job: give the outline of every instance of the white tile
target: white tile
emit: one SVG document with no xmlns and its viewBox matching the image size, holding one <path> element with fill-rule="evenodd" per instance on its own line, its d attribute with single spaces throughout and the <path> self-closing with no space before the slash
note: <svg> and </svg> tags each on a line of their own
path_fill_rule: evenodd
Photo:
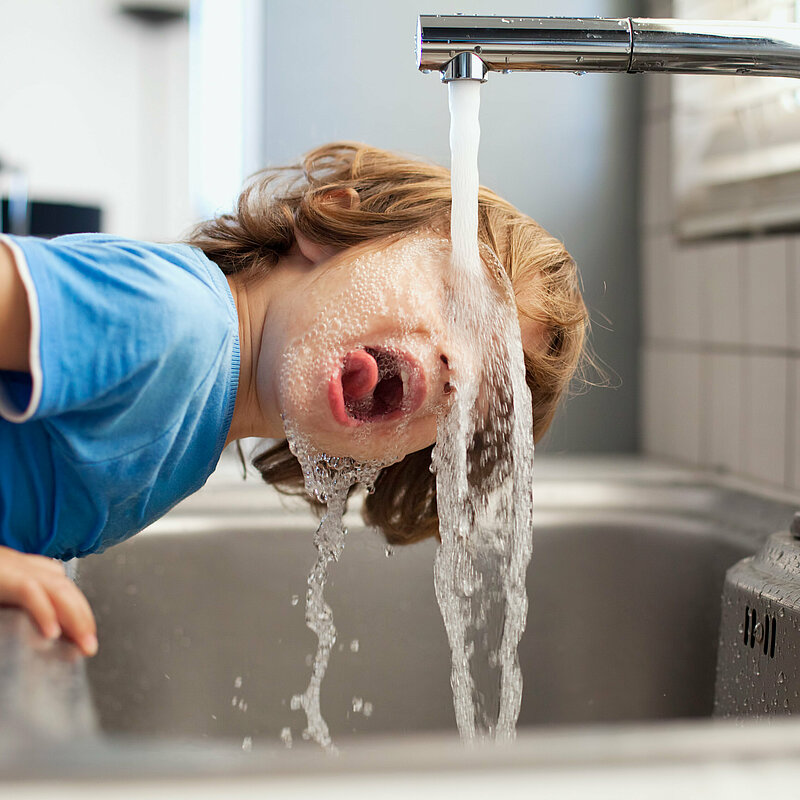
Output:
<svg viewBox="0 0 800 800">
<path fill-rule="evenodd" d="M 704 291 L 697 245 L 684 246 L 675 242 L 671 233 L 655 231 L 645 235 L 644 258 L 642 276 L 643 283 L 642 294 L 643 301 L 642 326 L 646 338 L 653 339 L 695 343 L 701 341 L 701 322 L 704 316 L 702 297 Z"/>
<path fill-rule="evenodd" d="M 706 418 L 708 426 L 707 436 L 708 450 L 704 459 L 708 466 L 734 473 L 741 472 L 742 426 L 742 387 L 743 383 L 742 370 L 744 357 L 740 355 L 711 354 L 707 356 L 708 372 L 707 414 Z"/>
<path fill-rule="evenodd" d="M 663 340 L 669 338 L 673 329 L 671 318 L 674 309 L 673 294 L 674 282 L 670 273 L 671 267 L 671 246 L 672 238 L 670 233 L 650 233 L 645 236 L 644 255 L 642 274 L 642 329 L 646 338 Z"/>
<path fill-rule="evenodd" d="M 667 116 L 670 110 L 672 77 L 666 74 L 651 73 L 643 75 L 644 83 L 644 106 L 647 119 L 653 119 Z"/>
<path fill-rule="evenodd" d="M 706 306 L 706 329 L 709 342 L 717 344 L 739 344 L 743 342 L 741 271 L 739 245 L 736 241 L 718 243 L 705 247 L 702 257 L 706 263 L 702 265 L 702 274 L 704 281 L 704 295 Z"/>
<path fill-rule="evenodd" d="M 641 396 L 640 419 L 642 448 L 645 453 L 655 456 L 667 456 L 668 443 L 669 438 L 667 404 L 669 399 L 667 366 L 668 354 L 659 347 L 646 346 L 643 351 L 641 379 Z"/>
<path fill-rule="evenodd" d="M 788 238 L 788 274 L 787 272 L 789 306 L 787 312 L 788 319 L 787 323 L 790 347 L 800 351 L 800 236 L 793 236 Z"/>
<path fill-rule="evenodd" d="M 671 252 L 672 258 L 669 272 L 671 285 L 669 295 L 673 305 L 669 313 L 672 324 L 672 339 L 687 342 L 699 342 L 701 338 L 701 295 L 704 289 L 701 284 L 701 262 L 699 257 L 702 250 L 695 245 L 677 246 Z"/>
<path fill-rule="evenodd" d="M 784 356 L 744 356 L 743 365 L 743 449 L 741 455 L 743 474 L 776 486 L 784 486 L 786 481 L 786 467 L 787 373 L 788 361 Z"/>
<path fill-rule="evenodd" d="M 787 304 L 788 242 L 786 237 L 779 236 L 753 240 L 745 243 L 742 250 L 743 261 L 744 334 L 747 345 L 786 348 L 789 344 L 787 321 Z"/>
<path fill-rule="evenodd" d="M 643 364 L 642 439 L 645 453 L 696 465 L 700 463 L 700 429 L 701 407 L 700 354 L 656 347 L 646 348 Z"/>
<path fill-rule="evenodd" d="M 671 16 L 672 12 L 671 10 L 672 4 L 669 0 L 647 0 L 646 7 L 646 13 L 653 18 L 666 18 Z"/>
<path fill-rule="evenodd" d="M 646 229 L 658 228 L 663 229 L 669 225 L 672 215 L 670 152 L 670 120 L 666 117 L 645 122 L 644 130 L 643 155 L 643 167 L 641 171 L 643 205 L 643 221 Z"/>
<path fill-rule="evenodd" d="M 669 381 L 667 400 L 670 438 L 667 444 L 667 453 L 677 460 L 695 465 L 701 463 L 700 444 L 701 395 L 700 354 L 690 352 L 675 352 L 670 354 L 670 363 L 667 369 Z"/>
<path fill-rule="evenodd" d="M 787 412 L 787 438 L 789 449 L 789 454 L 787 468 L 787 486 L 792 489 L 800 490 L 800 359 L 792 358 L 789 362 L 789 391 L 787 401 L 788 405 Z"/>
</svg>

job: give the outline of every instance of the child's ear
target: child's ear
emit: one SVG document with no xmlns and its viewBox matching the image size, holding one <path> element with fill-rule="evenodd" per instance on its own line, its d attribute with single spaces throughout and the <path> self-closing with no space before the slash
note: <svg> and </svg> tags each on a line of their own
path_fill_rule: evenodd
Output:
<svg viewBox="0 0 800 800">
<path fill-rule="evenodd" d="M 295 228 L 295 240 L 303 256 L 316 265 L 338 254 L 343 249 L 330 245 L 324 245 L 312 241 L 306 237 Z M 323 203 L 337 205 L 347 209 L 357 209 L 361 201 L 358 194 L 353 188 L 342 188 L 340 189 L 333 189 L 325 193 L 322 199 Z"/>
<path fill-rule="evenodd" d="M 309 239 L 301 233 L 295 227 L 294 232 L 296 244 L 303 256 L 314 265 L 316 265 L 332 257 L 338 253 L 341 249 L 334 246 L 320 244 Z"/>
</svg>

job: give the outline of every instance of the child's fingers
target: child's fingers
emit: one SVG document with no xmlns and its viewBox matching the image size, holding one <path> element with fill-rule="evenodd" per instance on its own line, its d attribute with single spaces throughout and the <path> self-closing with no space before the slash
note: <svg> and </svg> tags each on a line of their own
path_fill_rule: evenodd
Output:
<svg viewBox="0 0 800 800">
<path fill-rule="evenodd" d="M 90 606 L 84 595 L 72 581 L 65 576 L 45 582 L 44 587 L 55 609 L 60 624 L 66 636 L 76 642 L 84 653 L 89 656 L 94 656 L 97 650 L 96 623 Z"/>
<path fill-rule="evenodd" d="M 33 618 L 46 637 L 55 638 L 63 632 L 71 639 L 75 641 L 86 655 L 94 655 L 97 650 L 96 625 L 92 611 L 84 595 L 66 575 L 63 565 L 56 561 L 42 556 L 22 553 L 0 546 L 0 602 L 24 608 Z"/>
<path fill-rule="evenodd" d="M 10 604 L 24 608 L 33 618 L 44 635 L 49 638 L 57 638 L 61 633 L 56 610 L 52 601 L 40 582 L 34 577 L 21 575 L 16 579 L 0 583 L 0 603 Z"/>
</svg>

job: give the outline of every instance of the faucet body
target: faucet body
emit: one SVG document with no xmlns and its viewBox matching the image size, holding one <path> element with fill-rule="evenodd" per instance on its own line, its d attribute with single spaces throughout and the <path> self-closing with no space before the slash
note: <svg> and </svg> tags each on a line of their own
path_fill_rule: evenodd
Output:
<svg viewBox="0 0 800 800">
<path fill-rule="evenodd" d="M 417 33 L 417 64 L 421 71 L 441 71 L 443 81 L 463 79 L 485 80 L 488 72 L 543 71 L 718 74 L 800 77 L 800 24 L 775 25 L 754 22 L 624 18 L 620 19 L 443 15 L 420 15 Z"/>
</svg>

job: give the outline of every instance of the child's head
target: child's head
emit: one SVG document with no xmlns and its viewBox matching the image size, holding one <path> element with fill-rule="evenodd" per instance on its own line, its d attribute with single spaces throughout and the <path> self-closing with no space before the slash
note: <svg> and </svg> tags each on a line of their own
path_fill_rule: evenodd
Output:
<svg viewBox="0 0 800 800">
<path fill-rule="evenodd" d="M 382 301 L 389 318 L 393 309 L 406 309 L 402 338 L 391 352 L 400 353 L 400 363 L 388 365 L 390 374 L 413 364 L 426 376 L 418 401 L 401 395 L 416 392 L 412 381 L 386 381 L 380 404 L 373 402 L 358 404 L 362 386 L 375 386 L 374 362 L 394 358 L 362 343 L 354 350 L 332 348 L 339 363 L 335 381 L 328 377 L 328 363 L 316 375 L 303 360 L 304 347 L 291 346 L 303 390 L 281 398 L 290 415 L 307 415 L 312 427 L 314 411 L 297 398 L 325 393 L 325 414 L 351 419 L 381 413 L 389 420 L 394 401 L 421 407 L 412 425 L 405 427 L 399 452 L 406 457 L 382 470 L 365 504 L 366 521 L 381 528 L 390 543 L 409 543 L 438 533 L 435 480 L 429 469 L 436 409 L 447 402 L 449 361 L 458 353 L 436 313 L 447 252 L 450 217 L 450 173 L 444 168 L 360 144 L 334 143 L 309 152 L 299 165 L 266 171 L 249 184 L 239 199 L 236 212 L 199 225 L 190 240 L 228 274 L 258 280 L 297 252 L 324 263 L 317 277 L 321 287 L 341 282 L 345 291 L 335 301 L 346 305 L 336 325 L 347 328 L 348 308 Z M 497 257 L 511 280 L 520 321 L 528 385 L 533 396 L 534 440 L 538 442 L 551 423 L 558 402 L 581 358 L 588 322 L 576 267 L 563 245 L 535 222 L 483 186 L 479 194 L 479 238 Z M 263 453 L 254 462 L 266 482 L 294 495 L 303 493 L 302 469 L 284 441 Z M 397 295 L 389 298 L 374 289 L 359 296 L 365 282 L 354 277 L 358 271 L 378 279 L 401 265 L 382 286 Z M 293 335 L 311 322 L 296 313 L 283 322 Z M 334 336 L 318 314 L 313 320 L 329 339 Z M 388 431 L 386 442 L 392 438 L 390 426 L 373 426 Z M 333 430 L 330 447 L 338 441 Z"/>
</svg>

